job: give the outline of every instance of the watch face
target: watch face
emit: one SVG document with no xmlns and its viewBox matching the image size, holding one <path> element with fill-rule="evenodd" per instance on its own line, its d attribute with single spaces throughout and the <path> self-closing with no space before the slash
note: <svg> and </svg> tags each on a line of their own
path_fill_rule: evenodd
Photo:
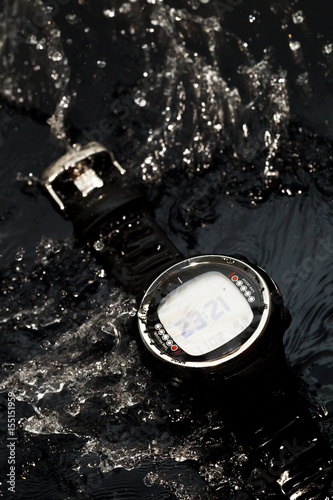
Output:
<svg viewBox="0 0 333 500">
<path fill-rule="evenodd" d="M 230 341 L 236 337 L 250 325 L 254 316 L 248 301 L 231 280 L 221 273 L 216 271 L 209 271 L 187 281 L 171 292 L 162 300 L 157 310 L 157 314 L 165 329 L 182 350 L 193 356 L 206 354 Z"/>
<path fill-rule="evenodd" d="M 173 266 L 161 274 L 151 285 L 144 296 L 138 313 L 139 331 L 145 345 L 155 356 L 170 363 L 198 368 L 222 364 L 240 355 L 254 344 L 266 329 L 271 309 L 270 293 L 267 285 L 261 275 L 247 263 L 229 257 L 214 255 L 207 255 L 188 259 Z"/>
</svg>

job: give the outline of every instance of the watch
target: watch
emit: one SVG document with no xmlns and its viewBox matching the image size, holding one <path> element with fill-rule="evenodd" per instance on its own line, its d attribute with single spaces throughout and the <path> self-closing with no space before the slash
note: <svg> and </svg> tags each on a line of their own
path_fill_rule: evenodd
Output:
<svg viewBox="0 0 333 500">
<path fill-rule="evenodd" d="M 44 171 L 41 182 L 57 207 L 73 223 L 76 236 L 89 245 L 107 272 L 111 273 L 125 289 L 138 298 L 137 329 L 144 360 L 184 397 L 190 398 L 195 412 L 199 411 L 204 400 L 212 407 L 219 407 L 247 450 L 252 469 L 244 481 L 244 489 L 236 499 L 267 498 L 273 493 L 274 498 L 303 499 L 325 498 L 332 479 L 333 467 L 332 451 L 313 420 L 305 402 L 297 393 L 286 363 L 282 337 L 291 320 L 279 290 L 271 277 L 259 267 L 249 263 L 244 256 L 202 255 L 184 258 L 155 222 L 146 200 L 140 191 L 132 184 L 112 153 L 99 143 L 90 143 L 64 155 Z"/>
</svg>

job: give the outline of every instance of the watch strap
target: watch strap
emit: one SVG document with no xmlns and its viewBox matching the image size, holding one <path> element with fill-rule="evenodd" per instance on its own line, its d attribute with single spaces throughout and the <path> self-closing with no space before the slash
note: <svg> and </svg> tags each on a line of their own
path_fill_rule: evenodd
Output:
<svg viewBox="0 0 333 500">
<path fill-rule="evenodd" d="M 83 237 L 90 242 L 93 250 L 99 254 L 99 259 L 104 265 L 128 291 L 136 295 L 143 294 L 145 287 L 153 281 L 164 270 L 183 259 L 178 251 L 155 222 L 150 212 L 145 205 L 142 206 L 136 202 L 126 206 L 110 214 L 98 223 L 82 233 Z"/>
<path fill-rule="evenodd" d="M 145 285 L 168 267 L 182 259 L 182 257 L 154 220 L 145 199 L 138 189 L 131 184 L 125 171 L 116 160 L 111 152 L 98 143 L 90 143 L 83 148 L 67 153 L 45 170 L 41 181 L 60 211 L 73 222 L 76 235 L 82 240 L 90 244 L 93 252 L 97 252 L 100 261 L 104 264 L 106 271 L 114 275 L 127 290 L 135 295 L 143 293 Z"/>
<path fill-rule="evenodd" d="M 325 499 L 333 478 L 333 453 L 329 444 L 323 436 L 316 421 L 309 411 L 307 402 L 299 395 L 294 385 L 292 373 L 286 368 L 278 384 L 259 383 L 255 394 L 251 397 L 246 397 L 242 404 L 235 405 L 233 414 L 236 432 L 240 437 L 242 442 L 247 444 L 249 448 L 249 462 L 256 465 L 247 479 L 248 484 L 252 486 L 259 498 L 266 498 L 267 491 L 273 491 L 277 498 L 296 500 Z M 234 416 L 243 412 L 242 419 Z M 243 414 L 246 407 L 246 415 Z"/>
</svg>

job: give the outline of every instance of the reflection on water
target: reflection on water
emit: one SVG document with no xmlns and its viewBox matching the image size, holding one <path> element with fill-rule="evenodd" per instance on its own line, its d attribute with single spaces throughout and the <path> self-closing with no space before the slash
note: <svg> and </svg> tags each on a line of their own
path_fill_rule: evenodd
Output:
<svg viewBox="0 0 333 500">
<path fill-rule="evenodd" d="M 215 253 L 241 253 L 268 270 L 280 286 L 294 319 L 285 337 L 287 355 L 327 435 L 332 436 L 332 282 L 332 174 L 330 141 L 309 126 L 315 81 L 307 62 L 311 54 L 308 44 L 309 29 L 307 10 L 275 4 L 244 13 L 244 4 L 221 13 L 221 3 L 211 1 L 167 2 L 161 0 L 100 2 L 98 8 L 87 1 L 5 0 L 0 19 L 1 93 L 4 105 L 1 111 L 3 159 L 20 175 L 14 185 L 7 170 L 1 174 L 10 194 L 4 201 L 2 219 L 12 238 L 3 233 L 4 251 L 10 264 L 2 273 L 2 390 L 13 389 L 18 401 L 21 477 L 17 483 L 22 495 L 32 483 L 28 498 L 46 498 L 46 493 L 68 498 L 95 494 L 91 484 L 84 484 L 84 476 L 100 481 L 95 498 L 107 498 L 106 491 L 124 480 L 118 467 L 135 468 L 141 465 L 146 487 L 159 498 L 232 498 L 242 486 L 242 471 L 248 467 L 246 455 L 223 421 L 210 412 L 194 423 L 189 400 L 180 402 L 142 365 L 130 327 L 136 303 L 106 279 L 104 270 L 70 238 L 60 242 L 48 237 L 46 226 L 35 256 L 23 236 L 19 191 L 38 205 L 36 219 L 40 219 L 40 198 L 35 178 L 49 161 L 49 151 L 81 141 L 98 140 L 113 148 L 119 160 L 147 191 L 161 225 L 184 254 Z M 332 41 L 316 34 L 316 51 L 329 83 L 331 76 Z M 35 143 L 29 137 L 29 123 L 50 124 L 53 143 Z M 275 39 L 265 39 L 265 23 L 282 36 L 276 42 L 290 59 L 289 66 L 277 62 Z M 55 467 L 60 480 L 45 479 L 41 490 L 43 452 L 48 473 Z M 231 20 L 236 18 L 252 32 L 237 30 Z M 254 42 L 258 32 L 264 46 L 259 56 Z M 14 129 L 20 129 L 20 146 L 10 138 Z M 214 446 L 221 451 L 213 459 L 209 450 Z M 173 459 L 183 468 L 173 470 Z M 301 99 L 311 104 L 304 111 Z M 39 162 L 33 153 L 38 144 Z M 135 476 L 129 476 L 128 483 L 135 484 Z M 315 124 L 319 121 L 317 109 L 314 115 Z M 155 461 L 164 467 L 155 469 Z"/>
</svg>

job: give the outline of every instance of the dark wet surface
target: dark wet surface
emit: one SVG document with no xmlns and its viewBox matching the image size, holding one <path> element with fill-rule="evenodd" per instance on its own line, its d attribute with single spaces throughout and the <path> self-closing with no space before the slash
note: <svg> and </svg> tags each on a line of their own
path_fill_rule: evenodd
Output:
<svg viewBox="0 0 333 500">
<path fill-rule="evenodd" d="M 0 125 L 1 196 L 1 384 L 4 406 L 10 389 L 15 393 L 17 414 L 16 489 L 18 498 L 168 499 L 235 498 L 242 491 L 255 498 L 243 481 L 252 465 L 226 423 L 211 410 L 194 422 L 190 402 L 179 402 L 173 393 L 143 365 L 129 323 L 136 309 L 132 297 L 106 276 L 100 264 L 72 237 L 72 225 L 57 214 L 35 181 L 46 166 L 63 153 L 66 139 L 100 140 L 113 150 L 118 160 L 148 196 L 160 225 L 184 256 L 205 253 L 242 254 L 265 269 L 279 285 L 293 319 L 284 337 L 287 359 L 322 430 L 332 444 L 333 280 L 333 249 L 332 78 L 333 50 L 331 5 L 325 0 L 319 7 L 310 2 L 243 2 L 221 13 L 221 2 L 113 2 L 63 1 L 47 13 L 50 23 L 36 26 L 36 12 L 43 12 L 42 2 L 5 1 L 0 36 L 2 61 Z M 1 448 L 2 475 L 6 473 L 8 449 Z M 51 133 L 46 121 L 56 110 Z M 209 454 L 209 448 L 218 443 L 219 454 Z"/>
</svg>

